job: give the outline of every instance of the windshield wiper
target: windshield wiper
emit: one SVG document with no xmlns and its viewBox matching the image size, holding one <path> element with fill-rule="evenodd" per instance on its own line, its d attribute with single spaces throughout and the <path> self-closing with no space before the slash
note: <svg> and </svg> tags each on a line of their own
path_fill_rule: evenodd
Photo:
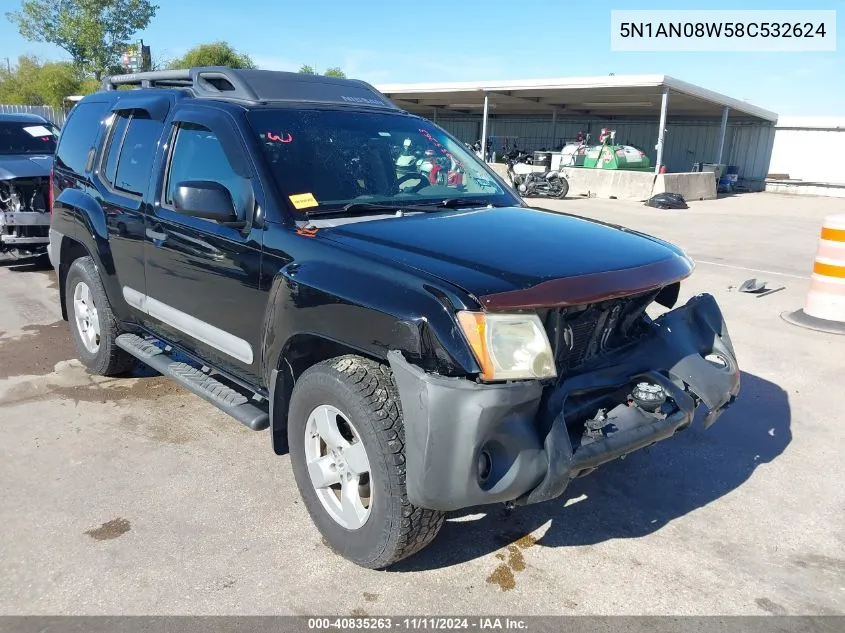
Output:
<svg viewBox="0 0 845 633">
<path fill-rule="evenodd" d="M 494 206 L 490 203 L 482 200 L 463 198 L 448 198 L 439 202 L 437 206 L 443 208 L 475 207 Z"/>
<path fill-rule="evenodd" d="M 311 209 L 305 212 L 306 216 L 311 217 L 350 214 L 361 214 L 386 212 L 394 212 L 410 210 L 417 211 L 430 211 L 432 208 L 427 208 L 397 204 L 390 204 L 359 202 L 353 202 L 340 207 L 317 209 Z"/>
<path fill-rule="evenodd" d="M 308 217 L 312 217 L 347 214 L 361 214 L 385 212 L 417 212 L 430 213 L 443 208 L 475 207 L 488 206 L 486 201 L 463 198 L 448 198 L 448 199 L 426 203 L 405 204 L 397 203 L 392 204 L 363 202 L 352 202 L 338 208 L 313 209 L 305 212 Z"/>
<path fill-rule="evenodd" d="M 396 204 L 359 202 L 346 204 L 341 209 L 346 212 L 373 211 L 395 211 L 406 210 L 414 208 L 419 208 L 414 205 L 404 205 L 400 203 Z"/>
</svg>

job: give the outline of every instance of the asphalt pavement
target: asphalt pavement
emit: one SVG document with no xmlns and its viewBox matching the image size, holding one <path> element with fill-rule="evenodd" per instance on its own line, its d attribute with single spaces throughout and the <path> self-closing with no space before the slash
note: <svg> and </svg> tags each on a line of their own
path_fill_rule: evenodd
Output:
<svg viewBox="0 0 845 633">
<path fill-rule="evenodd" d="M 326 548 L 300 502 L 287 457 L 273 455 L 268 434 L 252 432 L 171 382 L 143 371 L 131 378 L 107 379 L 90 376 L 75 359 L 68 324 L 61 319 L 54 272 L 28 264 L 0 266 L 0 614 L 519 614 L 845 614 L 845 415 L 842 398 L 845 337 L 806 330 L 784 322 L 779 314 L 803 307 L 822 217 L 842 210 L 841 200 L 749 194 L 693 204 L 689 210 L 663 211 L 621 201 L 573 199 L 534 202 L 538 205 L 627 225 L 679 243 L 698 262 L 694 275 L 683 285 L 681 301 L 705 290 L 715 295 L 725 314 L 743 372 L 741 397 L 707 432 L 699 425 L 573 483 L 562 499 L 509 512 L 499 506 L 451 515 L 436 541 L 422 553 L 388 571 L 364 571 Z M 740 283 L 753 277 L 784 290 L 762 298 L 737 292 Z"/>
</svg>

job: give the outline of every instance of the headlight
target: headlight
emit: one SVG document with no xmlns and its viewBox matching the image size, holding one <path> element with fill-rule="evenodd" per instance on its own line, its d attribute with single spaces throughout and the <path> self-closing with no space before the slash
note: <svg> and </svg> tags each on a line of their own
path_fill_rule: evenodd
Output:
<svg viewBox="0 0 845 633">
<path fill-rule="evenodd" d="M 457 313 L 458 321 L 482 369 L 481 377 L 485 380 L 534 379 L 548 378 L 556 376 L 552 351 L 542 323 L 536 314 L 504 314 L 461 311 Z"/>
</svg>

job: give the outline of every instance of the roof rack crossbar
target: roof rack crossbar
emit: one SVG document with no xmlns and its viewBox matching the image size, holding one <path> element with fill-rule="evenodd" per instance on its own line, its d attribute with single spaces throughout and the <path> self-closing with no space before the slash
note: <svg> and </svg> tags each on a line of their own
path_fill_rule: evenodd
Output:
<svg viewBox="0 0 845 633">
<path fill-rule="evenodd" d="M 114 90 L 121 85 L 137 85 L 143 87 L 153 87 L 156 83 L 160 84 L 169 81 L 191 81 L 190 70 L 176 70 L 154 71 L 111 76 L 103 79 L 101 89 L 106 90 Z"/>
<path fill-rule="evenodd" d="M 183 87 L 192 89 L 197 96 L 214 97 L 222 97 L 251 101 L 259 101 L 258 97 L 249 85 L 238 74 L 227 67 L 195 67 L 195 68 L 134 73 L 107 77 L 102 82 L 101 89 L 107 91 L 115 90 L 120 86 L 134 86 L 142 88 L 169 87 Z"/>
</svg>

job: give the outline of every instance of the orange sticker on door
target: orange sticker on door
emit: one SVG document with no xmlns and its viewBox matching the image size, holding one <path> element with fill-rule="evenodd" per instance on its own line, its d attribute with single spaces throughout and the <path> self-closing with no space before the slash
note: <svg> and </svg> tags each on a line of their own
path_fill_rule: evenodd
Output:
<svg viewBox="0 0 845 633">
<path fill-rule="evenodd" d="M 300 210 L 318 206 L 318 203 L 312 193 L 305 193 L 290 195 L 289 198 L 295 209 Z"/>
</svg>

